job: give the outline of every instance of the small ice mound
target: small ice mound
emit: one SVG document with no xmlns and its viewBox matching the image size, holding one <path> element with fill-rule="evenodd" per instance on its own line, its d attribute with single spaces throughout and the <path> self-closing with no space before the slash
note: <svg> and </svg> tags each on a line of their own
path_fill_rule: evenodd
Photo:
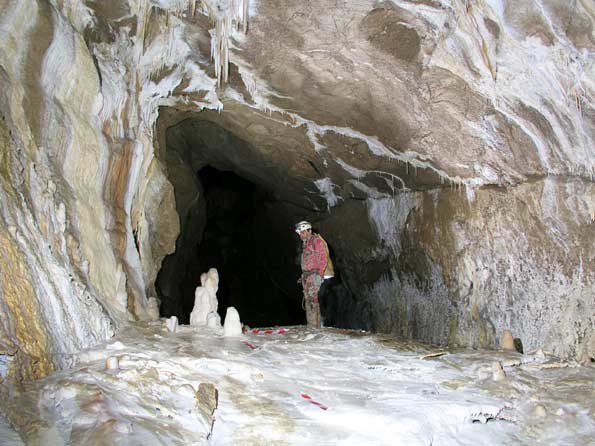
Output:
<svg viewBox="0 0 595 446">
<path fill-rule="evenodd" d="M 111 356 L 106 359 L 106 369 L 109 370 L 115 370 L 119 369 L 119 358 L 115 356 Z"/>
<path fill-rule="evenodd" d="M 224 336 L 238 336 L 242 335 L 242 325 L 240 321 L 239 313 L 237 311 L 234 307 L 228 307 L 227 310 L 224 323 Z"/>
<path fill-rule="evenodd" d="M 495 381 L 502 381 L 506 380 L 506 375 L 503 368 L 501 363 L 498 361 L 494 363 L 492 367 L 493 372 L 492 375 L 492 379 Z"/>
<path fill-rule="evenodd" d="M 178 328 L 178 320 L 176 316 L 171 316 L 167 321 L 166 323 L 166 327 L 169 332 L 176 333 Z"/>
</svg>

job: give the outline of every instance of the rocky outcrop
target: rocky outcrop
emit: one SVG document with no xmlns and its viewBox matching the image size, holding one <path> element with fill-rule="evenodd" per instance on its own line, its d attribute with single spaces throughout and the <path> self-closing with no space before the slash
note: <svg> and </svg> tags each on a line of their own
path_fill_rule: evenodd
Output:
<svg viewBox="0 0 595 446">
<path fill-rule="evenodd" d="M 14 0 L 0 6 L 0 175 L 2 275 L 0 294 L 3 363 L 11 364 L 2 374 L 18 380 L 41 376 L 68 363 L 68 354 L 106 338 L 128 320 L 147 319 L 148 298 L 156 295 L 155 281 L 164 256 L 174 251 L 183 218 L 201 213 L 200 206 L 186 206 L 187 216 L 179 215 L 180 186 L 169 169 L 166 128 L 184 123 L 190 141 L 204 122 L 223 129 L 234 141 L 224 150 L 200 153 L 200 159 L 224 164 L 290 203 L 296 215 L 313 219 L 333 247 L 345 281 L 355 297 L 338 308 L 337 320 L 347 324 L 407 335 L 425 341 L 494 348 L 503 329 L 510 329 L 529 350 L 540 345 L 564 356 L 594 355 L 593 318 L 593 157 L 595 12 L 589 2 L 492 0 L 303 2 L 267 0 L 251 3 L 249 32 L 242 33 L 246 10 L 241 2 L 150 0 L 120 0 L 112 2 Z M 198 204 L 201 187 L 194 185 L 184 200 Z"/>
</svg>

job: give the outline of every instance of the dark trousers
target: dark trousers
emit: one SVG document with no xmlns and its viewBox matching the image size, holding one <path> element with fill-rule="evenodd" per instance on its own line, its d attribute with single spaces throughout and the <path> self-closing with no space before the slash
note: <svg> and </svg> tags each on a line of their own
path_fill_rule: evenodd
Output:
<svg viewBox="0 0 595 446">
<path fill-rule="evenodd" d="M 324 280 L 320 287 L 318 293 L 318 297 L 320 305 L 321 320 L 323 326 L 329 326 L 332 324 L 331 309 L 333 302 L 330 301 L 334 298 L 331 291 L 335 283 L 335 278 L 331 277 Z"/>
</svg>

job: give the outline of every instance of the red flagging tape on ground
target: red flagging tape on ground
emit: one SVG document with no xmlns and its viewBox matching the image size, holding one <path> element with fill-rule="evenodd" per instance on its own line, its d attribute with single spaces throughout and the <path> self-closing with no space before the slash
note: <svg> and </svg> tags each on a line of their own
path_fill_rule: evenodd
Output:
<svg viewBox="0 0 595 446">
<path fill-rule="evenodd" d="M 266 335 L 275 334 L 284 334 L 288 332 L 288 330 L 284 328 L 280 328 L 275 330 L 271 329 L 260 329 L 256 328 L 251 330 L 252 335 L 253 334 L 262 334 Z"/>
<path fill-rule="evenodd" d="M 323 410 L 327 410 L 328 408 L 328 407 L 316 401 L 312 400 L 312 397 L 307 394 L 301 393 L 301 397 L 307 400 L 312 404 L 317 406 L 318 407 Z"/>
<path fill-rule="evenodd" d="M 253 350 L 257 348 L 257 347 L 250 343 L 246 341 L 243 341 L 244 344 L 248 347 Z"/>
</svg>

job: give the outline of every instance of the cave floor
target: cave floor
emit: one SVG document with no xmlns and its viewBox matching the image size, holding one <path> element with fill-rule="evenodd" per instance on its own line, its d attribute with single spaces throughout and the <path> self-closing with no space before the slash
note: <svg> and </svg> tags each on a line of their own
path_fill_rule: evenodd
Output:
<svg viewBox="0 0 595 446">
<path fill-rule="evenodd" d="M 562 363 L 542 352 L 527 355 L 489 351 L 451 350 L 440 356 L 421 357 L 446 350 L 369 333 L 334 329 L 311 330 L 304 327 L 287 327 L 268 334 L 263 330 L 236 338 L 226 338 L 217 330 L 181 326 L 176 333 L 168 333 L 160 324 L 132 326 L 104 345 L 72 357 L 72 367 L 36 382 L 22 397 L 23 414 L 31 406 L 30 426 L 37 426 L 27 444 L 120 445 L 351 445 L 537 445 L 592 445 L 595 438 L 595 368 Z M 195 393 L 200 383 L 213 383 L 218 390 L 218 401 L 212 433 L 208 439 L 209 422 L 197 407 Z M 497 381 L 492 378 L 493 363 L 501 361 L 507 378 Z M 106 357 L 119 357 L 120 369 L 106 370 Z"/>
</svg>

